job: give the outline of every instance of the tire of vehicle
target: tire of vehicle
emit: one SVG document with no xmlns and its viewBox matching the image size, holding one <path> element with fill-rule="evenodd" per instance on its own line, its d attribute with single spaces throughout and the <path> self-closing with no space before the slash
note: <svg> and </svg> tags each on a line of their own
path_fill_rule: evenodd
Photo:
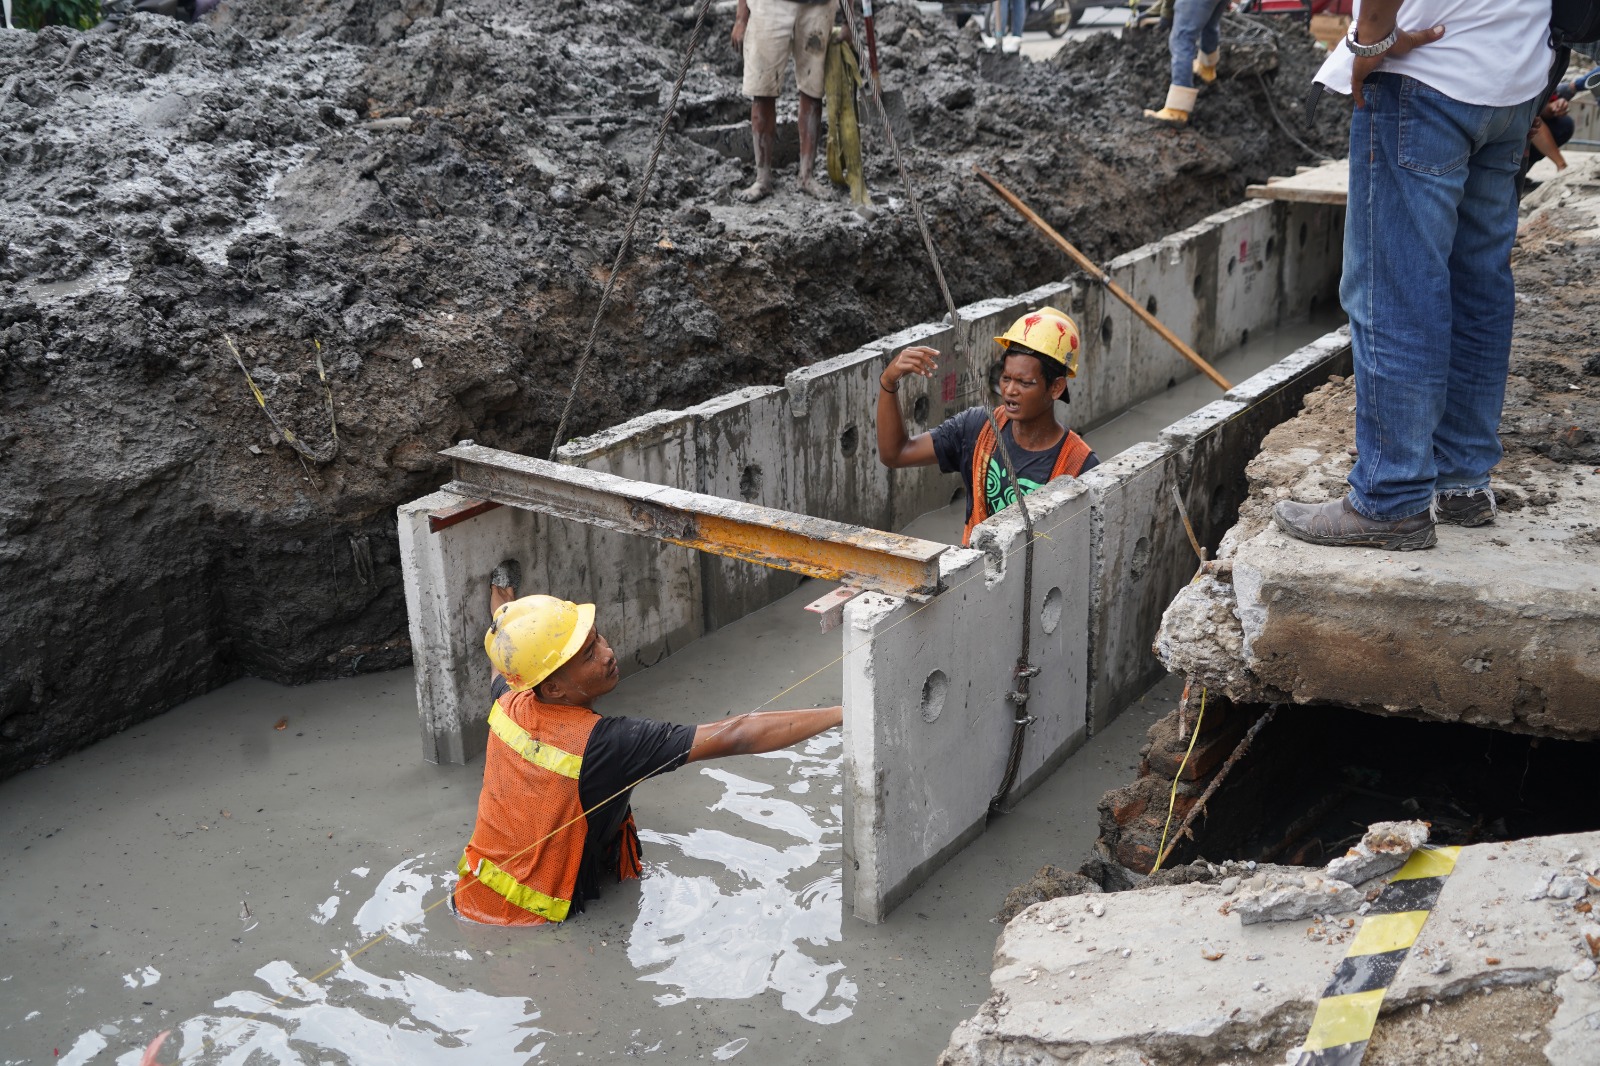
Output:
<svg viewBox="0 0 1600 1066">
<path fill-rule="evenodd" d="M 1065 25 L 1057 24 L 1052 26 L 1049 32 L 1052 37 L 1058 37 L 1065 33 L 1067 28 L 1076 27 L 1082 20 L 1087 7 L 1071 4 L 1069 18 Z"/>
</svg>

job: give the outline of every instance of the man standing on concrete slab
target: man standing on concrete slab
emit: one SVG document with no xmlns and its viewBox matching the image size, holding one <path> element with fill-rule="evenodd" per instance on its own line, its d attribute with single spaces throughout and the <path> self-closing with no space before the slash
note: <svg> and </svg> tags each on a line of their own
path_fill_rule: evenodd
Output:
<svg viewBox="0 0 1600 1066">
<path fill-rule="evenodd" d="M 1067 378 L 1076 376 L 1079 344 L 1078 328 L 1066 314 L 1048 306 L 1019 318 L 1003 336 L 994 338 L 1004 349 L 999 386 L 1002 405 L 993 415 L 1024 496 L 1059 476 L 1075 476 L 1099 464 L 1097 457 L 1083 439 L 1056 419 L 1054 403 L 1067 395 Z M 895 356 L 881 375 L 877 406 L 878 459 L 889 469 L 937 464 L 943 472 L 960 472 L 968 495 L 968 516 L 961 543 L 967 545 L 977 524 L 1016 501 L 1002 458 L 996 455 L 996 438 L 984 408 L 980 406 L 956 414 L 931 430 L 909 438 L 897 397 L 900 380 L 913 373 L 930 378 L 937 368 L 938 351 L 928 347 L 908 347 Z"/>
<path fill-rule="evenodd" d="M 1472 527 L 1492 521 L 1496 509 L 1488 475 L 1503 455 L 1498 432 L 1509 362 L 1514 306 L 1510 253 L 1517 226 L 1517 175 L 1530 128 L 1551 74 L 1550 0 L 1364 0 L 1344 44 L 1334 48 L 1315 79 L 1322 87 L 1354 96 L 1341 301 L 1350 318 L 1357 399 L 1355 417 L 1357 456 L 1345 498 L 1319 504 L 1280 501 L 1273 514 L 1280 529 L 1312 544 L 1407 550 L 1435 545 L 1435 520 Z"/>
<path fill-rule="evenodd" d="M 743 92 L 751 98 L 752 145 L 756 170 L 756 182 L 736 195 L 745 202 L 757 202 L 773 192 L 776 131 L 776 106 L 792 54 L 799 93 L 799 190 L 821 199 L 827 195 L 814 176 L 814 163 L 821 126 L 827 47 L 832 33 L 838 0 L 739 0 L 731 39 L 735 47 L 741 49 L 744 63 Z"/>
<path fill-rule="evenodd" d="M 493 621 L 485 637 L 485 649 L 496 671 L 483 782 L 475 828 L 458 866 L 460 878 L 450 901 L 456 915 L 483 924 L 524 926 L 564 921 L 600 895 L 603 882 L 641 876 L 640 845 L 629 802 L 632 789 L 646 779 L 693 761 L 779 750 L 841 724 L 842 707 L 751 713 L 697 726 L 600 715 L 593 703 L 617 687 L 619 672 L 614 652 L 594 627 L 595 608 L 541 595 L 514 598 L 516 578 L 504 563 L 492 580 Z"/>
</svg>

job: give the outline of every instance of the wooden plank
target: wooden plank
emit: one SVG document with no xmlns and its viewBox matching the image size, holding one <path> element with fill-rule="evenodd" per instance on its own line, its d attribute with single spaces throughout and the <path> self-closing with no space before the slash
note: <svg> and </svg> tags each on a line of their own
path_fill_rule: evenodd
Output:
<svg viewBox="0 0 1600 1066">
<path fill-rule="evenodd" d="M 1345 205 L 1348 197 L 1348 160 L 1341 160 L 1304 170 L 1292 176 L 1270 178 L 1267 184 L 1247 186 L 1246 198 L 1279 200 L 1297 202 Z"/>
<path fill-rule="evenodd" d="M 715 554 L 905 598 L 923 600 L 939 591 L 939 558 L 951 546 L 905 536 L 658 485 L 471 444 L 462 444 L 440 452 L 452 461 L 455 480 L 443 487 L 459 495 L 539 512 L 608 529 L 648 537 Z"/>
</svg>

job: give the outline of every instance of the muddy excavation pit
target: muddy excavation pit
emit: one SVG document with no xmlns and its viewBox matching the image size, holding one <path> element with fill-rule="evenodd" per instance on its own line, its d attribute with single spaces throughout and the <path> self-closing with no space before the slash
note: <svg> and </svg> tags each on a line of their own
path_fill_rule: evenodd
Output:
<svg viewBox="0 0 1600 1066">
<path fill-rule="evenodd" d="M 1600 745 L 1452 724 L 1392 718 L 1336 707 L 1281 707 L 1252 740 L 1193 821 L 1194 838 L 1178 841 L 1164 866 L 1182 865 L 1200 858 L 1318 867 L 1345 853 L 1375 822 L 1419 820 L 1429 823 L 1431 845 L 1465 845 L 1600 830 L 1600 810 L 1593 804 L 1592 785 Z M 1151 726 L 1137 781 L 1108 792 L 1100 804 L 1099 854 L 1139 873 L 1147 872 L 1161 840 L 1174 775 L 1188 745 L 1178 738 L 1176 711 Z M 1219 772 L 1224 758 L 1234 751 L 1246 728 L 1268 709 L 1257 706 L 1228 707 L 1224 701 L 1222 718 L 1206 725 L 1189 760 L 1201 773 L 1184 772 L 1177 790 L 1173 833 Z"/>
</svg>

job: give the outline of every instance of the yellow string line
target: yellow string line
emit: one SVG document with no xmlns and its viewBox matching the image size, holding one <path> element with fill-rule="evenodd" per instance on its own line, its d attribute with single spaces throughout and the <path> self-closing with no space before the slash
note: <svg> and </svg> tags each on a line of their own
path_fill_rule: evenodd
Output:
<svg viewBox="0 0 1600 1066">
<path fill-rule="evenodd" d="M 870 636 L 809 674 L 784 688 L 756 706 L 757 711 L 811 681 L 875 640 L 934 604 L 937 599 L 987 574 L 987 567 L 977 571 L 919 605 L 878 633 Z M 514 861 L 605 805 L 621 796 L 667 768 L 672 760 L 668 760 L 528 845 L 506 859 L 507 863 Z M 343 967 L 346 963 L 387 939 L 390 934 L 386 931 L 377 935 L 352 952 L 344 953 L 339 960 L 305 982 L 312 985 Z M 202 1038 L 203 1044 L 211 1045 L 257 1019 L 266 1011 L 283 1003 L 292 993 L 284 993 L 258 1010 L 237 1020 L 234 1025 L 220 1032 L 215 1041 L 207 1037 Z M 453 888 L 409 919 L 391 924 L 405 926 L 417 922 L 448 901 L 453 892 Z M 1033 540 L 1050 540 L 1048 533 L 1064 525 L 1078 514 L 1073 512 L 1047 528 L 1044 532 L 1035 531 Z M 1001 555 L 1008 560 L 1026 547 L 1026 537 L 1023 542 Z M 737 716 L 726 721 L 710 737 L 715 737 L 738 720 Z M 188 1057 L 180 1057 L 179 1062 L 187 1062 L 210 1049 L 203 1046 Z M 987 712 L 971 722 L 975 724 L 992 712 Z"/>
<path fill-rule="evenodd" d="M 1173 781 L 1169 797 L 1169 807 L 1155 863 L 1151 871 L 1152 875 L 1159 870 L 1166 853 L 1166 842 L 1175 810 L 1176 793 L 1194 746 L 1197 741 L 1204 715 L 1206 699 L 1206 689 L 1203 685 L 1199 712 L 1191 735 L 1190 742 Z"/>
</svg>

